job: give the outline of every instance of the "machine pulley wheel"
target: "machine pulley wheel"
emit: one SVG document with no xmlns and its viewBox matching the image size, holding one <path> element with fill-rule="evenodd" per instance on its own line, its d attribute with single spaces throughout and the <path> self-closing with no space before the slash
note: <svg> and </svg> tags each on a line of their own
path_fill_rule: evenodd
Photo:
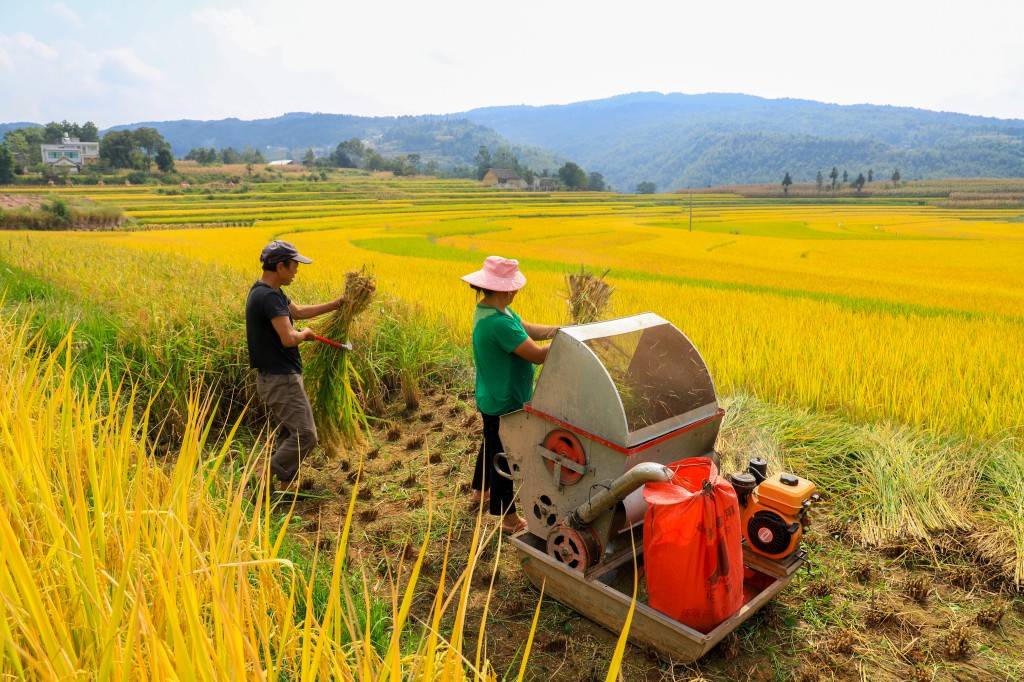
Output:
<svg viewBox="0 0 1024 682">
<path fill-rule="evenodd" d="M 575 434 L 563 429 L 556 429 L 547 434 L 543 442 L 543 447 L 561 456 L 582 468 L 587 464 L 586 454 L 582 444 Z M 571 469 L 565 466 L 560 466 L 559 480 L 561 485 L 571 485 L 576 483 L 582 478 L 583 473 Z M 553 473 L 556 463 L 550 459 L 545 459 L 545 464 L 549 472 Z"/>
<path fill-rule="evenodd" d="M 600 557 L 601 548 L 591 528 L 574 529 L 562 524 L 557 524 L 550 532 L 547 539 L 547 550 L 548 554 L 569 568 L 574 570 L 583 571 L 597 563 Z"/>
</svg>

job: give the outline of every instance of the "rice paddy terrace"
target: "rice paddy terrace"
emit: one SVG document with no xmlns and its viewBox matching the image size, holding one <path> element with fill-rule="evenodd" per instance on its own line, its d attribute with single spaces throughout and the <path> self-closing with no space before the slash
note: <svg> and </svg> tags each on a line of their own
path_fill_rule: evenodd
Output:
<svg viewBox="0 0 1024 682">
<path fill-rule="evenodd" d="M 152 342 L 152 358 L 125 368 L 153 367 L 187 387 L 187 376 L 226 371 L 212 362 L 221 347 L 239 348 L 238 315 L 246 285 L 258 274 L 258 251 L 271 238 L 289 239 L 316 262 L 301 269 L 292 297 L 302 302 L 333 294 L 347 271 L 366 265 L 377 276 L 378 290 L 434 322 L 446 345 L 467 348 L 474 298 L 459 278 L 492 253 L 517 258 L 530 283 L 515 302 L 525 320 L 566 323 L 565 274 L 581 267 L 609 272 L 614 316 L 653 310 L 677 324 L 699 347 L 729 408 L 722 454 L 732 465 L 755 453 L 816 480 L 829 497 L 822 525 L 808 540 L 820 558 L 777 610 L 755 620 L 715 659 L 684 672 L 719 679 L 890 679 L 1011 678 L 1024 674 L 1014 654 L 1022 636 L 1019 590 L 1024 573 L 1024 208 L 946 208 L 927 198 L 822 199 L 751 199 L 732 194 L 652 195 L 502 193 L 466 181 L 350 176 L 330 181 L 162 190 L 150 187 L 89 187 L 4 190 L 14 194 L 66 194 L 125 209 L 130 229 L 99 232 L 7 232 L 3 258 L 9 305 L 43 306 L 48 316 L 77 320 L 81 332 L 99 338 L 107 363 L 119 363 L 111 349 Z M 416 480 L 408 466 L 415 439 L 436 450 L 441 490 L 456 497 L 475 443 L 471 405 L 453 396 L 464 378 L 436 377 L 453 395 L 439 394 L 434 416 L 450 411 L 450 420 L 386 418 L 400 433 L 372 452 L 383 461 L 379 480 Z M 574 679 L 605 666 L 615 641 L 553 605 L 540 622 L 541 647 L 530 660 L 559 679 Z M 665 666 L 632 649 L 622 670 L 628 680 L 667 672 Z M 495 627 L 521 639 L 524 626 L 506 612 Z M 387 525 L 395 536 L 416 526 L 418 517 L 410 510 L 408 519 Z M 533 606 L 519 578 L 505 598 Z M 371 537 L 380 522 L 376 511 L 356 522 Z M 507 665 L 518 654 L 496 645 L 492 655 Z M 380 511 L 401 516 L 397 493 Z"/>
</svg>

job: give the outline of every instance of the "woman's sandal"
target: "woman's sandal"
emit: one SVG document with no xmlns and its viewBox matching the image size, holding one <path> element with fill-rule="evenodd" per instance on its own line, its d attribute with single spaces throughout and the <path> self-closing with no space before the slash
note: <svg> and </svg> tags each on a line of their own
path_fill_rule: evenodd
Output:
<svg viewBox="0 0 1024 682">
<path fill-rule="evenodd" d="M 503 532 L 509 535 L 514 535 L 519 532 L 526 529 L 527 523 L 524 518 L 518 518 L 516 523 L 512 526 L 506 525 L 503 519 L 501 524 L 502 532 Z"/>
</svg>

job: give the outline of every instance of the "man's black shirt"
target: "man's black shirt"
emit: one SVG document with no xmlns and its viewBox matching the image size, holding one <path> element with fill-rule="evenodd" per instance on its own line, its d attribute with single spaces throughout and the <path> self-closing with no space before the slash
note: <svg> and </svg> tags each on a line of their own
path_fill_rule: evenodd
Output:
<svg viewBox="0 0 1024 682">
<path fill-rule="evenodd" d="M 286 316 L 292 320 L 289 310 L 290 301 L 283 291 L 272 287 L 261 281 L 257 281 L 250 289 L 246 304 L 246 333 L 250 362 L 250 366 L 265 374 L 302 374 L 302 365 L 298 347 L 284 347 L 271 321 L 275 317 Z"/>
</svg>

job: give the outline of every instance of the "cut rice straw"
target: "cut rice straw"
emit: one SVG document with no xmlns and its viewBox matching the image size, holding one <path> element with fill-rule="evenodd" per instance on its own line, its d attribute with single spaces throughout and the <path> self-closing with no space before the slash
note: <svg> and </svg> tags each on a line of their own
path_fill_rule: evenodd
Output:
<svg viewBox="0 0 1024 682">
<path fill-rule="evenodd" d="M 571 320 L 574 325 L 586 324 L 598 321 L 603 317 L 608 307 L 611 295 L 614 290 L 605 280 L 609 269 L 599 276 L 587 271 L 581 266 L 579 273 L 571 273 L 566 275 L 566 281 L 568 289 L 567 302 Z"/>
<path fill-rule="evenodd" d="M 349 350 L 323 345 L 317 347 L 308 364 L 308 375 L 314 412 L 322 442 L 329 454 L 361 442 L 368 427 L 365 407 L 360 398 L 361 378 L 352 365 Z M 343 343 L 349 340 L 349 332 L 354 319 L 370 306 L 376 287 L 375 278 L 364 270 L 347 272 L 342 305 L 317 329 L 320 334 Z"/>
</svg>

